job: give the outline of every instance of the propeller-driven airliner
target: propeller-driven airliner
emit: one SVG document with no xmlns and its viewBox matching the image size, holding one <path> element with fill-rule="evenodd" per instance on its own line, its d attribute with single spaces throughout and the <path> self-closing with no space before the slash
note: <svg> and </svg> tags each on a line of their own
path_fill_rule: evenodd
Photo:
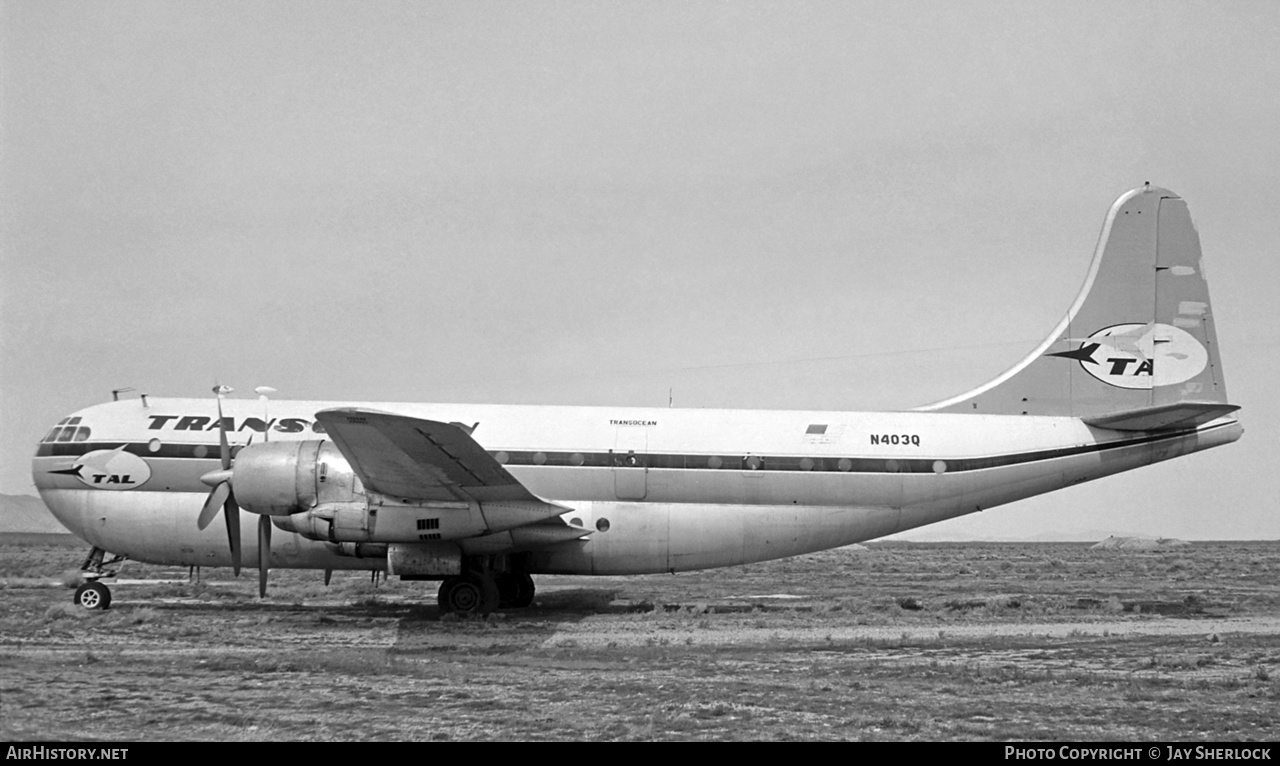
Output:
<svg viewBox="0 0 1280 766">
<path fill-rule="evenodd" d="M 975 390 L 910 411 L 872 412 L 320 402 L 232 398 L 223 387 L 207 398 L 131 398 L 92 406 L 62 418 L 39 444 L 32 469 L 41 497 L 61 523 L 92 546 L 75 602 L 90 609 L 109 606 L 108 566 L 121 559 L 197 567 L 257 566 L 263 596 L 270 567 L 372 571 L 409 580 L 440 581 L 437 600 L 444 612 L 478 614 L 530 605 L 537 574 L 611 575 L 678 572 L 777 559 L 866 541 L 1232 442 L 1243 432 L 1226 392 L 1197 231 L 1180 196 L 1149 185 L 1122 194 L 1109 210 L 1081 292 L 1049 336 L 1013 367 Z"/>
</svg>

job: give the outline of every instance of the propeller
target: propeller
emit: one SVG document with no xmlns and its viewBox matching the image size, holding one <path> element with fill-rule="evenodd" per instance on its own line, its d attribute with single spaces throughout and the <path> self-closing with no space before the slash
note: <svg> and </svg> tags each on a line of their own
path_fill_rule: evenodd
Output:
<svg viewBox="0 0 1280 766">
<path fill-rule="evenodd" d="M 258 522 L 259 590 L 260 598 L 265 598 L 267 589 L 267 583 L 269 568 L 272 523 L 269 517 L 265 515 L 261 515 Z M 276 392 L 276 389 L 268 386 L 260 386 L 254 389 L 258 395 L 263 407 L 263 441 L 269 441 L 270 422 L 268 418 L 268 395 Z"/>
<path fill-rule="evenodd" d="M 267 583 L 269 567 L 270 546 L 272 523 L 270 518 L 265 515 L 261 515 L 258 522 L 259 590 L 260 598 L 265 598 L 267 589 Z"/>
<path fill-rule="evenodd" d="M 233 390 L 229 387 L 219 385 L 212 388 L 216 395 L 219 424 L 220 454 L 220 470 L 209 472 L 201 477 L 201 481 L 212 488 L 203 506 L 196 523 L 200 530 L 207 529 L 220 507 L 223 512 L 232 559 L 233 571 L 238 577 L 241 566 L 240 521 L 239 507 L 234 498 L 232 482 L 232 456 L 226 433 L 226 426 L 221 407 L 221 402 L 224 395 Z"/>
<path fill-rule="evenodd" d="M 203 474 L 199 479 L 211 488 L 197 520 L 197 527 L 202 530 L 208 527 L 221 508 L 224 515 L 235 575 L 239 575 L 242 561 L 240 533 L 240 508 L 235 498 L 233 460 L 221 404 L 224 395 L 231 392 L 231 388 L 219 385 L 212 390 L 216 393 L 219 425 L 220 469 Z M 266 596 L 269 567 L 272 521 L 266 514 L 259 516 L 258 529 L 258 560 L 260 597 Z M 265 398 L 265 391 L 261 388 L 257 392 Z M 253 443 L 251 435 L 246 447 Z M 269 392 L 275 389 L 265 389 Z"/>
<path fill-rule="evenodd" d="M 267 386 L 260 386 L 255 388 L 255 392 L 258 394 L 263 407 L 263 424 L 264 428 L 263 435 L 264 441 L 269 441 L 270 422 L 268 418 L 268 395 L 276 392 L 277 389 Z"/>
</svg>

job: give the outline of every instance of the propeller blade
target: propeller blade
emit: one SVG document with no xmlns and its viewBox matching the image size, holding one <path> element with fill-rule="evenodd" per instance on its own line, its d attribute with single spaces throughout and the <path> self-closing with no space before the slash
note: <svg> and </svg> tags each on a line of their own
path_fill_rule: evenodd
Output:
<svg viewBox="0 0 1280 766">
<path fill-rule="evenodd" d="M 233 478 L 231 449 L 228 440 L 221 402 L 224 395 L 231 392 L 231 388 L 216 384 L 213 390 L 216 398 L 220 452 L 220 470 L 209 472 L 200 477 L 202 482 L 212 487 L 197 520 L 198 529 L 203 530 L 210 525 L 220 506 L 223 511 L 234 574 L 239 576 L 241 565 L 240 510 L 235 500 L 232 485 Z"/>
<path fill-rule="evenodd" d="M 229 494 L 223 506 L 229 544 L 232 558 L 233 572 L 238 578 L 241 567 L 240 510 L 232 494 Z"/>
<path fill-rule="evenodd" d="M 207 529 L 214 517 L 230 495 L 231 488 L 229 482 L 223 481 L 215 485 L 208 496 L 197 520 L 197 525 L 200 530 Z"/>
<path fill-rule="evenodd" d="M 269 566 L 271 532 L 272 524 L 269 516 L 263 515 L 259 517 L 258 529 L 259 579 L 259 588 L 260 598 L 264 598 L 266 595 Z"/>
<path fill-rule="evenodd" d="M 222 470 L 226 470 L 231 468 L 231 452 L 226 433 L 225 422 L 221 406 L 221 393 L 217 398 L 217 408 L 219 421 L 220 457 Z"/>
</svg>

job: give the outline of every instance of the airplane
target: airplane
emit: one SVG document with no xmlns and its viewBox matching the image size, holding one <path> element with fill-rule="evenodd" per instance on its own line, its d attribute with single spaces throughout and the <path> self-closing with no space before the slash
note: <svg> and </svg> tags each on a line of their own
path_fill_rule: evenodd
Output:
<svg viewBox="0 0 1280 766">
<path fill-rule="evenodd" d="M 1049 336 L 1009 370 L 969 392 L 909 411 L 871 412 L 335 402 L 235 399 L 219 386 L 213 399 L 139 397 L 90 406 L 60 420 L 38 446 L 32 472 L 41 497 L 61 523 L 92 546 L 74 602 L 85 608 L 108 608 L 110 566 L 121 560 L 195 567 L 257 566 L 262 597 L 271 567 L 335 570 L 367 570 L 407 580 L 440 581 L 437 601 L 443 613 L 478 615 L 531 605 L 538 574 L 614 575 L 681 572 L 783 558 L 866 541 L 1236 441 L 1244 432 L 1226 392 L 1197 231 L 1180 196 L 1149 184 L 1123 194 L 1108 211 L 1083 288 Z M 241 522 L 246 512 L 258 518 L 256 535 Z"/>
</svg>

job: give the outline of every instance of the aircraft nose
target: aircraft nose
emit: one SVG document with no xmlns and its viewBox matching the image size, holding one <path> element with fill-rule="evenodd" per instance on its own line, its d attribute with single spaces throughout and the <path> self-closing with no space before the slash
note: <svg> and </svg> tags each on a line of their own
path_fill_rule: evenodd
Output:
<svg viewBox="0 0 1280 766">
<path fill-rule="evenodd" d="M 41 440 L 32 462 L 32 475 L 38 489 L 51 485 L 49 471 L 62 467 L 70 456 L 82 454 L 85 448 L 78 443 L 90 441 L 93 430 L 83 422 L 83 417 L 79 415 L 69 415 L 58 421 Z"/>
</svg>

